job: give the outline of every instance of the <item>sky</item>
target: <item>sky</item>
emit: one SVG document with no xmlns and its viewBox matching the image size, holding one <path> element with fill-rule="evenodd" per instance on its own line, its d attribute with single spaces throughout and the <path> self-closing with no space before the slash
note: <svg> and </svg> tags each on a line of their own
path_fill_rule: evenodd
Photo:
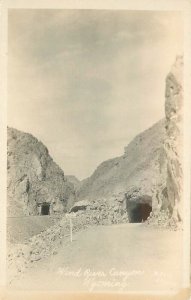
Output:
<svg viewBox="0 0 191 300">
<path fill-rule="evenodd" d="M 17 9 L 9 11 L 8 26 L 8 126 L 33 134 L 46 145 L 52 158 L 64 171 L 65 175 L 74 175 L 80 179 L 90 176 L 99 164 L 103 161 L 123 154 L 125 146 L 138 134 L 164 117 L 165 85 L 165 79 L 175 59 L 176 55 L 183 54 L 183 26 L 181 14 L 177 12 L 90 10 L 71 10 Z"/>
</svg>

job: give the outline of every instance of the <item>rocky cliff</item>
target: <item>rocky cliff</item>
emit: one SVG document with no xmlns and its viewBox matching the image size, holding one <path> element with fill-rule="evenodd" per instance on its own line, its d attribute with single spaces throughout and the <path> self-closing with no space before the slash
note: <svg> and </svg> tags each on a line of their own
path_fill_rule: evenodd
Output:
<svg viewBox="0 0 191 300">
<path fill-rule="evenodd" d="M 154 196 L 155 201 L 155 206 L 157 206 L 157 202 L 156 195 L 154 195 L 154 187 L 158 184 L 160 184 L 161 176 L 160 169 L 164 161 L 164 148 L 163 146 L 165 134 L 165 121 L 161 120 L 153 126 L 135 137 L 131 143 L 126 147 L 123 155 L 119 157 L 106 161 L 100 164 L 91 177 L 83 181 L 77 192 L 77 199 L 87 199 L 89 200 L 98 198 L 109 198 L 115 194 L 124 199 L 125 193 L 128 198 L 138 199 L 142 196 L 150 202 Z"/>
<path fill-rule="evenodd" d="M 7 157 L 8 203 L 8 216 L 33 215 L 40 214 L 43 203 L 47 204 L 44 212 L 47 214 L 47 208 L 50 210 L 49 213 L 61 212 L 70 208 L 75 200 L 75 194 L 73 185 L 66 180 L 63 172 L 50 156 L 47 149 L 43 144 L 30 134 L 22 132 L 12 128 L 8 128 L 7 151 L 8 155 Z"/>
<path fill-rule="evenodd" d="M 166 79 L 165 109 L 166 121 L 166 129 L 165 150 L 167 165 L 166 185 L 167 189 L 167 195 L 169 204 L 169 208 L 172 215 L 175 220 L 180 221 L 182 220 L 182 163 L 183 127 L 183 88 L 183 57 L 178 56 L 171 70 Z"/>
<path fill-rule="evenodd" d="M 109 198 L 114 195 L 123 199 L 129 214 L 129 218 L 141 211 L 145 211 L 147 217 L 152 209 L 155 216 L 160 215 L 161 211 L 169 212 L 169 217 L 175 221 L 182 221 L 182 158 L 183 116 L 183 58 L 178 56 L 171 70 L 166 78 L 165 105 L 165 119 L 160 121 L 149 129 L 140 134 L 126 147 L 123 156 L 106 161 L 99 165 L 91 177 L 83 181 L 77 192 L 78 199 L 84 199 Z"/>
</svg>

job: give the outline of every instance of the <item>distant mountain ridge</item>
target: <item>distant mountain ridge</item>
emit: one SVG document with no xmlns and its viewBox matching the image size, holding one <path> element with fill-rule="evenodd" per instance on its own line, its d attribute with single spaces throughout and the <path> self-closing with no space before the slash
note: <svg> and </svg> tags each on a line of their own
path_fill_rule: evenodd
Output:
<svg viewBox="0 0 191 300">
<path fill-rule="evenodd" d="M 65 175 L 65 179 L 66 178 L 68 182 L 72 183 L 74 187 L 74 189 L 77 189 L 79 186 L 81 181 L 75 176 L 73 175 Z"/>
</svg>

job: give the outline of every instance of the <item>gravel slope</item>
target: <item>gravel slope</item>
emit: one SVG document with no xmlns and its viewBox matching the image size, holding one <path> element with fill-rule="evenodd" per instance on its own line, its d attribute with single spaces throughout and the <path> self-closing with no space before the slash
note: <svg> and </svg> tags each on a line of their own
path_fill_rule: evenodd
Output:
<svg viewBox="0 0 191 300">
<path fill-rule="evenodd" d="M 7 238 L 8 242 L 15 243 L 23 243 L 28 242 L 28 239 L 35 235 L 36 235 L 45 230 L 49 227 L 55 224 L 55 222 L 59 220 L 61 218 L 60 217 L 56 215 L 51 215 L 53 216 L 36 216 L 16 217 L 8 217 L 7 220 Z"/>
</svg>

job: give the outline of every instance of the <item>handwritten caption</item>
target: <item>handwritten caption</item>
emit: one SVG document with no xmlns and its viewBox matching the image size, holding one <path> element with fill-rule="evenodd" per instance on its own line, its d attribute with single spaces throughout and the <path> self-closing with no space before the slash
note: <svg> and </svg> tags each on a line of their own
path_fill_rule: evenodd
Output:
<svg viewBox="0 0 191 300">
<path fill-rule="evenodd" d="M 106 271 L 104 270 L 95 271 L 90 269 L 84 269 L 80 268 L 76 270 L 72 270 L 68 268 L 59 268 L 57 273 L 61 276 L 66 277 L 71 277 L 79 279 L 82 279 L 82 283 L 90 292 L 100 288 L 105 289 L 109 289 L 116 288 L 120 291 L 124 291 L 128 286 L 130 278 L 140 276 L 140 277 L 144 275 L 144 271 L 140 270 L 133 270 L 129 271 L 119 270 L 112 268 Z"/>
</svg>

